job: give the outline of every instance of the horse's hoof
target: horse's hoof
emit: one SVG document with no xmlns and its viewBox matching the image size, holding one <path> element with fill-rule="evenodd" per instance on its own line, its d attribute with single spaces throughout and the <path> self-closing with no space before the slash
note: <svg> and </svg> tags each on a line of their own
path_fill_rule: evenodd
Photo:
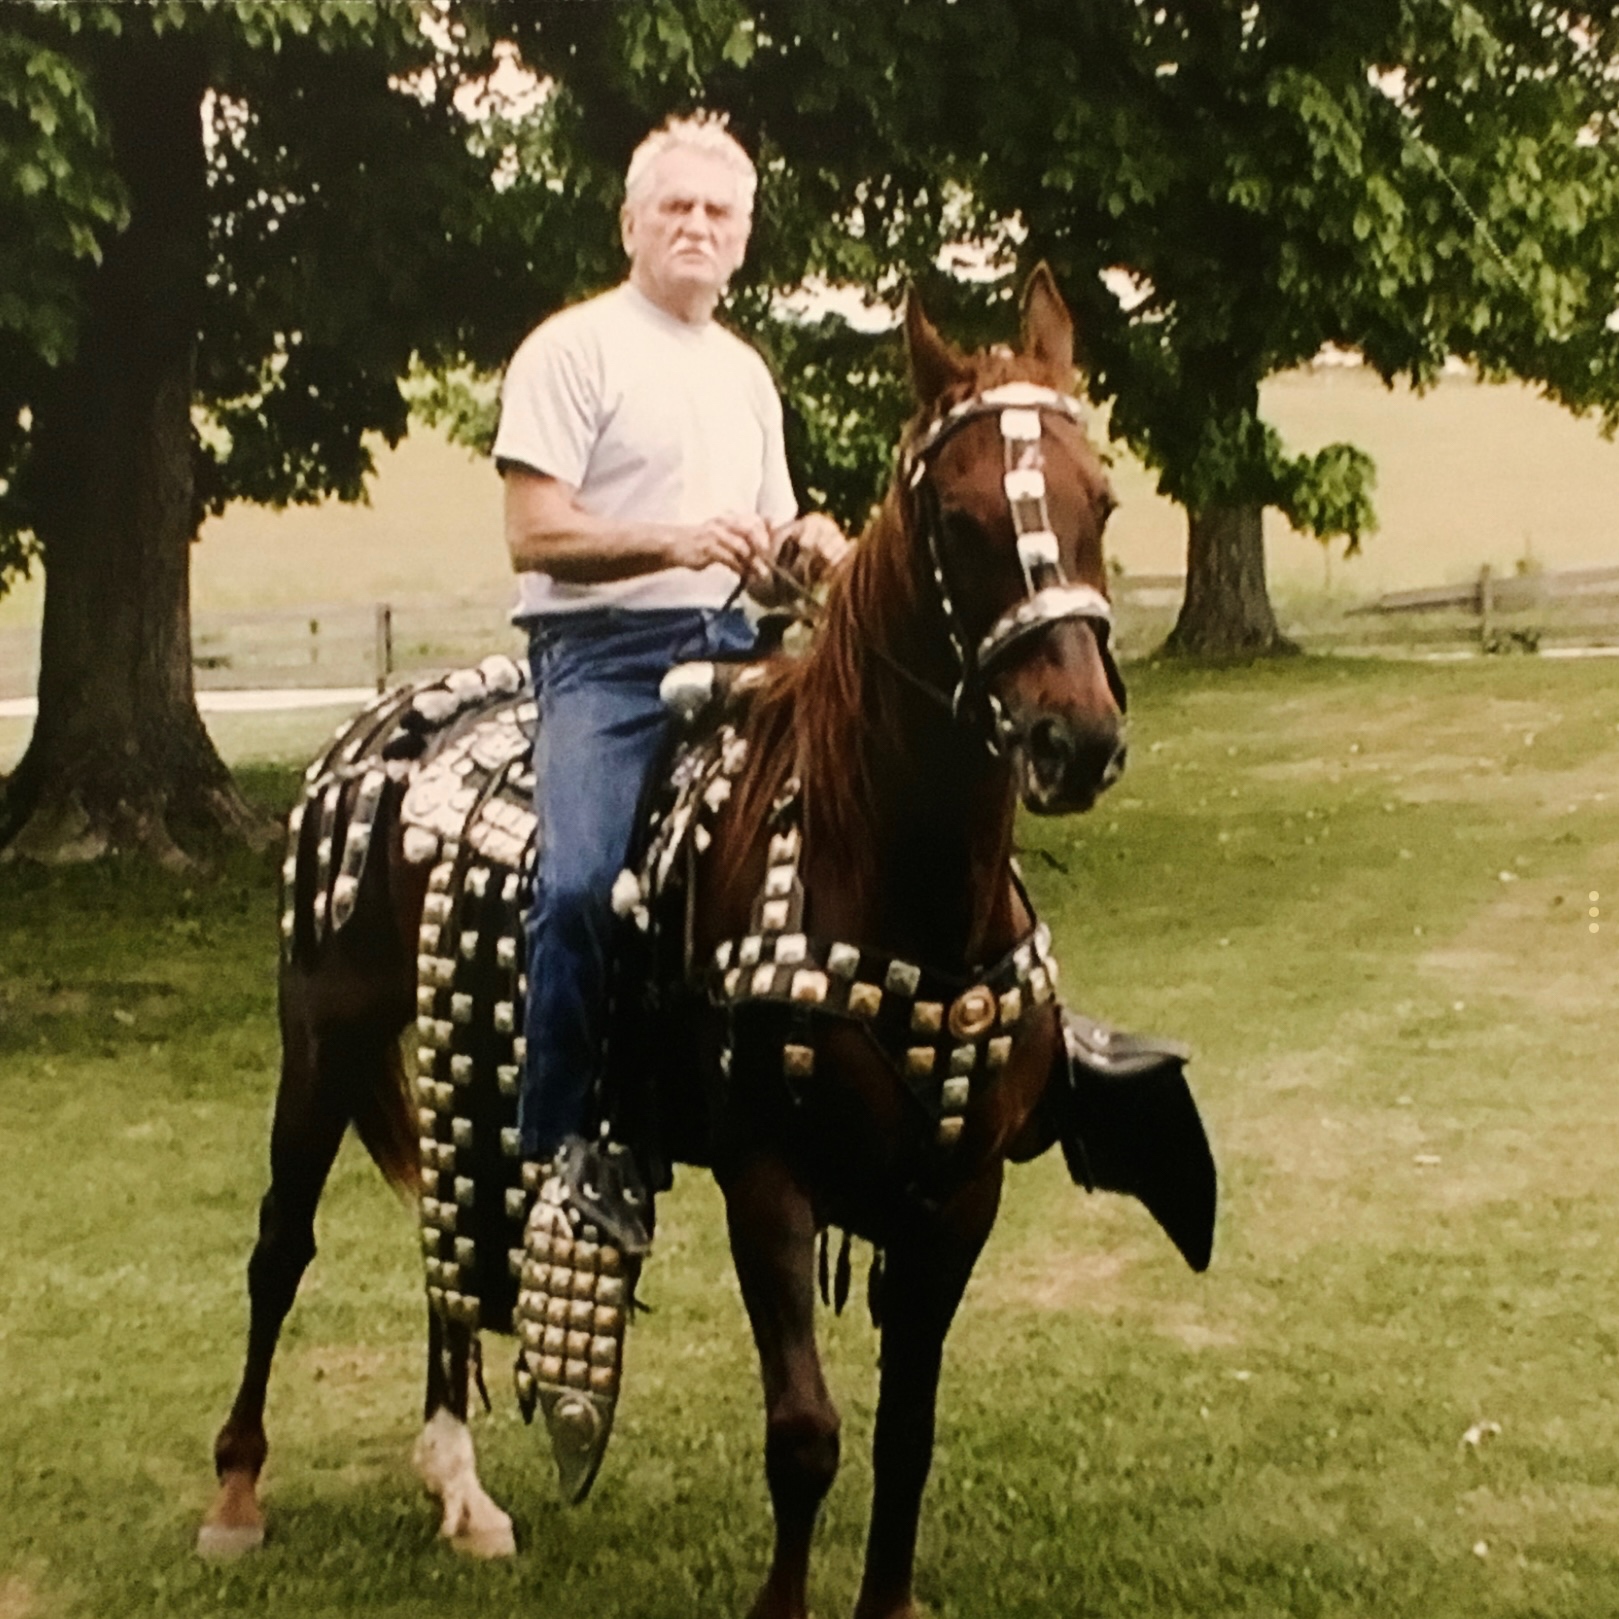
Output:
<svg viewBox="0 0 1619 1619">
<path fill-rule="evenodd" d="M 475 1530 L 465 1530 L 450 1537 L 452 1546 L 458 1553 L 481 1560 L 493 1560 L 513 1557 L 516 1553 L 516 1542 L 512 1525 L 508 1523 Z"/>
<path fill-rule="evenodd" d="M 198 1555 L 205 1560 L 213 1562 L 231 1561 L 259 1548 L 264 1542 L 264 1527 L 262 1523 L 232 1524 L 205 1522 L 199 1529 L 196 1547 Z"/>
<path fill-rule="evenodd" d="M 258 1549 L 264 1541 L 264 1520 L 256 1498 L 256 1475 L 241 1469 L 231 1469 L 221 1475 L 219 1491 L 198 1533 L 196 1549 L 200 1557 L 210 1561 L 228 1561 Z"/>
</svg>

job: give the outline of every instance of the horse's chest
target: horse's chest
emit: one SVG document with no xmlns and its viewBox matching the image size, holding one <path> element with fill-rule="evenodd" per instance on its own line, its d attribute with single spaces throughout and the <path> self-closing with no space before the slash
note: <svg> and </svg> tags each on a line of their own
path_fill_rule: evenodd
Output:
<svg viewBox="0 0 1619 1619">
<path fill-rule="evenodd" d="M 830 1028 L 854 1028 L 901 1081 L 901 1092 L 935 1152 L 949 1152 L 962 1137 L 970 1105 L 996 1085 L 1011 1058 L 1018 1032 L 1028 1015 L 1054 999 L 1058 968 L 1050 953 L 1050 932 L 1041 924 L 1002 957 L 975 972 L 953 973 L 846 940 L 812 934 L 805 929 L 806 889 L 801 870 L 803 849 L 793 794 L 779 802 L 765 869 L 746 934 L 720 942 L 708 964 L 694 964 L 732 1033 L 721 1062 L 734 1061 L 738 1032 L 751 1024 L 748 1051 L 753 1060 L 776 1064 L 789 1092 L 799 1101 L 814 1093 Z"/>
</svg>

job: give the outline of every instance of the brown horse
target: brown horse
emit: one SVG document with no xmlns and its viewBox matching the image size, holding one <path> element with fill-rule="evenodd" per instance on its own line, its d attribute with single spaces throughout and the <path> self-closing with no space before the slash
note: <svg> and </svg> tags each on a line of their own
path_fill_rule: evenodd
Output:
<svg viewBox="0 0 1619 1619">
<path fill-rule="evenodd" d="M 839 1423 L 817 1360 L 814 1320 L 816 1234 L 836 1223 L 880 1248 L 881 1367 L 871 1521 L 857 1619 L 913 1616 L 912 1567 L 945 1335 L 997 1212 L 1005 1167 L 1062 1141 L 1073 1165 L 1106 1158 L 1106 1142 L 1080 1141 L 1051 964 L 1014 872 L 1011 841 L 1017 800 L 1043 814 L 1086 810 L 1124 764 L 1123 689 L 1109 649 L 1102 533 L 1114 499 L 1073 404 L 1073 325 L 1043 266 L 1025 289 L 1022 347 L 965 357 L 941 339 L 912 298 L 905 327 L 921 412 L 902 445 L 899 477 L 831 592 L 809 651 L 770 664 L 737 728 L 742 743 L 679 897 L 684 993 L 665 993 L 657 1049 L 678 1054 L 660 1080 L 663 1113 L 703 1124 L 665 1137 L 668 1151 L 711 1166 L 726 1200 L 731 1247 L 761 1360 L 766 1418 L 765 1466 L 776 1519 L 775 1556 L 751 1613 L 763 1619 L 803 1616 L 812 1527 L 838 1464 Z M 417 1009 L 416 941 L 429 879 L 411 860 L 394 788 L 380 766 L 295 829 L 281 989 L 283 1068 L 271 1143 L 272 1178 L 249 1271 L 252 1312 L 245 1378 L 215 1447 L 221 1489 L 201 1534 L 204 1551 L 236 1551 L 263 1536 L 255 1485 L 266 1453 L 262 1405 L 276 1338 L 313 1247 L 313 1212 L 342 1132 L 351 1121 L 390 1179 L 414 1184 L 418 1146 L 398 1063 L 398 1039 Z M 416 1463 L 445 1506 L 444 1532 L 464 1548 L 491 1556 L 513 1550 L 511 1522 L 478 1485 L 465 1418 L 479 1300 L 468 1317 L 431 1310 L 426 1419 Z M 346 890 L 333 859 L 366 791 L 373 858 Z M 359 769 L 398 714 L 384 715 L 347 750 Z M 1212 1170 L 1194 1167 L 1200 1220 L 1212 1221 Z M 797 897 L 771 922 L 771 892 Z"/>
</svg>

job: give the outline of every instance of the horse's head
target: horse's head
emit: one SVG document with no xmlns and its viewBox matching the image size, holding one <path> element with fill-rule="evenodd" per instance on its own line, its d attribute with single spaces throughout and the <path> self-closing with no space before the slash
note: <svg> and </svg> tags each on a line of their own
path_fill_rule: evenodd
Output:
<svg viewBox="0 0 1619 1619">
<path fill-rule="evenodd" d="M 912 294 L 906 308 L 906 332 L 911 371 L 923 410 L 901 453 L 902 494 L 938 594 L 960 678 L 954 698 L 959 713 L 985 726 L 991 746 L 1011 759 L 1024 805 L 1041 814 L 1084 810 L 1117 778 L 1124 765 L 1124 687 L 1109 646 L 1112 612 L 1107 598 L 1102 533 L 1114 500 L 1104 469 L 1086 437 L 1074 395 L 1074 326 L 1049 270 L 1042 264 L 1024 288 L 1021 352 L 1001 349 L 965 356 L 940 337 Z"/>
</svg>

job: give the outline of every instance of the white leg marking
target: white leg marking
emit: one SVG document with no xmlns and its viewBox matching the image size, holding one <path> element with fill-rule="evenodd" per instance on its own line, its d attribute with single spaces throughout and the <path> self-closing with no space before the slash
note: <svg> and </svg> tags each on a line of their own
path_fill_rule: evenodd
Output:
<svg viewBox="0 0 1619 1619">
<path fill-rule="evenodd" d="M 516 1548 L 511 1519 L 484 1490 L 477 1476 L 473 1444 L 468 1426 L 440 1408 L 426 1424 L 416 1442 L 412 1462 L 429 1492 L 443 1501 L 444 1514 L 440 1532 L 456 1549 L 480 1557 L 491 1558 L 513 1556 Z"/>
</svg>

